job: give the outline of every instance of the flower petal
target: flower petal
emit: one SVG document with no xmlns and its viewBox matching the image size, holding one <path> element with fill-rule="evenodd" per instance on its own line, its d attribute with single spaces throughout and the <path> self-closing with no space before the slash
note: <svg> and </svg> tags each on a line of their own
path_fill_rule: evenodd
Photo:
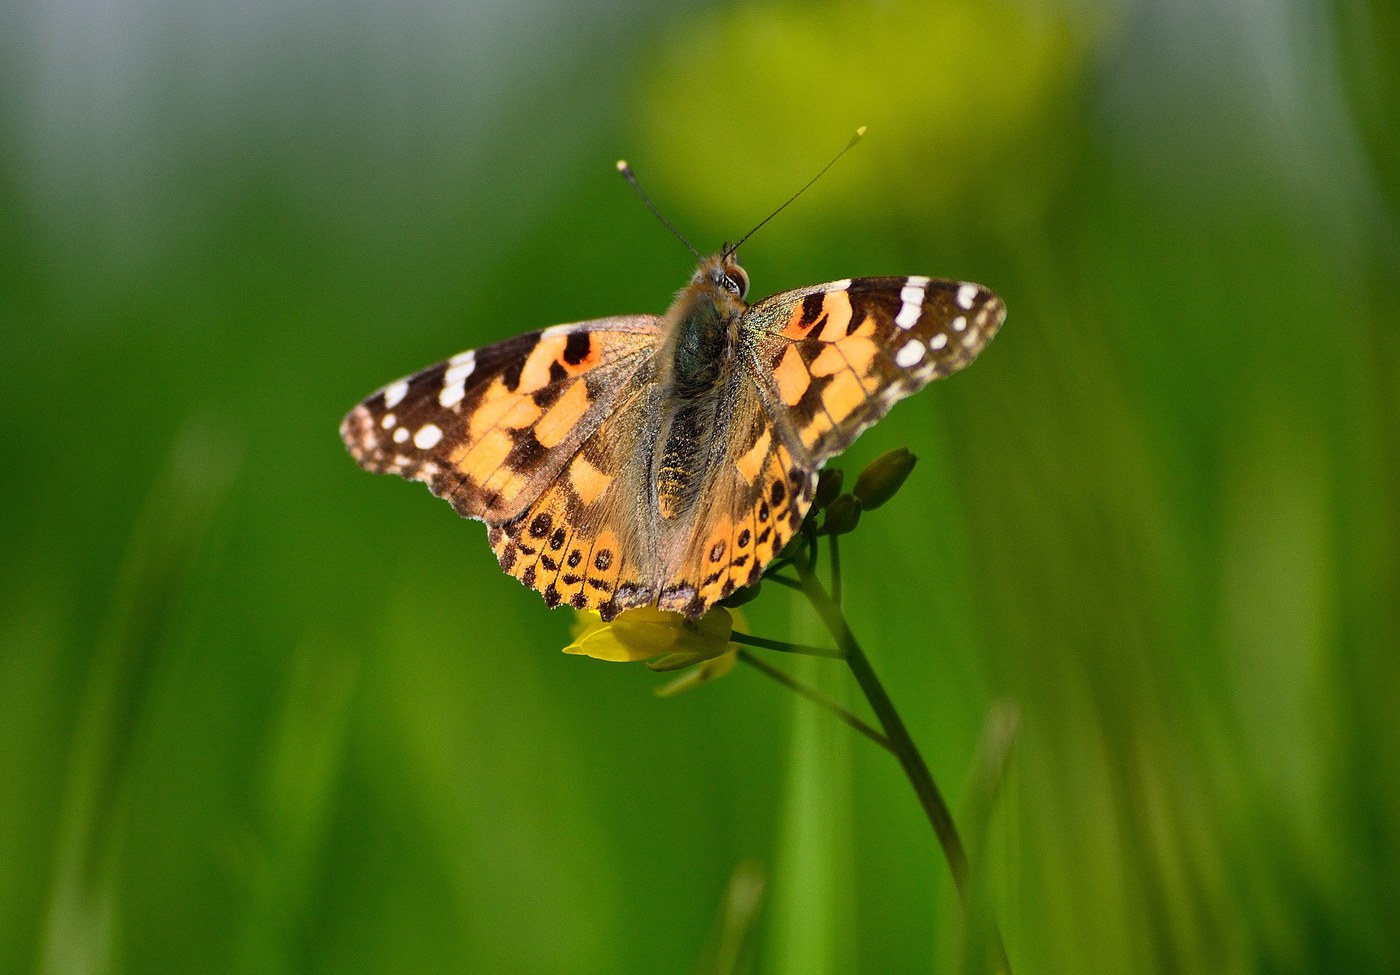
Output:
<svg viewBox="0 0 1400 975">
<path fill-rule="evenodd" d="M 620 662 L 647 660 L 665 655 L 687 657 L 687 665 L 717 656 L 725 651 L 732 628 L 732 618 L 722 607 L 715 607 L 699 621 L 690 621 L 680 614 L 649 607 L 640 607 L 621 613 L 609 623 L 604 623 L 594 614 L 579 613 L 573 640 L 563 652 L 590 656 L 596 659 Z"/>
</svg>

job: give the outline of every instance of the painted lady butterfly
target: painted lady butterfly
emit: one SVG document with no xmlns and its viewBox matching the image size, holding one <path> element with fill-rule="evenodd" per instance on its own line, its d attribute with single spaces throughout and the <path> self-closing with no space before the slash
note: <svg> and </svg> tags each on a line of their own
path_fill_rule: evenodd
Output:
<svg viewBox="0 0 1400 975">
<path fill-rule="evenodd" d="M 748 277 L 730 249 L 704 260 L 664 316 L 623 316 L 557 326 L 461 354 L 378 390 L 348 414 L 340 431 L 354 459 L 367 470 L 423 481 L 465 517 L 481 519 L 502 568 L 542 594 L 548 604 L 597 609 L 605 620 L 628 608 L 652 604 L 698 619 L 712 604 L 756 580 L 797 529 L 812 501 L 818 470 L 900 399 L 972 362 L 1004 322 L 1005 307 L 997 295 L 977 284 L 916 277 L 855 278 L 789 291 L 746 306 Z"/>
</svg>

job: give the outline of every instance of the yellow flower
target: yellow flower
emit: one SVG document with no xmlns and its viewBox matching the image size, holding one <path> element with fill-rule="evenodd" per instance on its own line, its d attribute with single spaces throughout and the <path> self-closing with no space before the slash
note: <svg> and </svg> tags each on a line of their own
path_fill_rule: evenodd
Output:
<svg viewBox="0 0 1400 975">
<path fill-rule="evenodd" d="M 603 622 L 596 612 L 578 612 L 573 630 L 573 640 L 563 652 L 589 656 L 597 659 L 622 662 L 648 660 L 653 671 L 677 669 L 717 657 L 726 652 L 733 627 L 732 616 L 722 607 L 714 607 L 698 621 L 688 620 L 681 614 L 650 607 L 639 607 L 621 613 L 610 622 Z"/>
</svg>

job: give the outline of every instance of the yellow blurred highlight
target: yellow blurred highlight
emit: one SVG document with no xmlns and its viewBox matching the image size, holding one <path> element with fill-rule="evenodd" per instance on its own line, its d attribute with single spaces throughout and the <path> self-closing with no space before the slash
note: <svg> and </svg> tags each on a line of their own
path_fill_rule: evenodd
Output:
<svg viewBox="0 0 1400 975">
<path fill-rule="evenodd" d="M 1011 151 L 1017 146 L 1042 145 L 1048 107 L 1071 90 L 1111 18 L 1088 7 L 1070 20 L 1067 12 L 1005 4 L 907 2 L 884 5 L 839 2 L 822 8 L 770 5 L 740 7 L 700 22 L 673 42 L 645 89 L 645 144 L 676 174 L 671 192 L 688 193 L 719 221 L 741 226 L 790 193 L 812 164 L 856 122 L 868 127 L 885 162 L 917 180 L 919 198 L 905 203 L 933 205 L 970 186 L 988 184 L 988 168 L 1043 166 L 1038 154 Z M 888 186 L 869 178 L 868 168 L 842 165 L 826 177 L 841 189 L 823 196 L 846 207 L 862 202 L 889 206 Z M 722 120 L 711 117 L 714 107 L 696 100 L 697 78 L 733 79 L 723 87 Z M 731 128 L 730 137 L 715 138 L 717 123 Z"/>
</svg>

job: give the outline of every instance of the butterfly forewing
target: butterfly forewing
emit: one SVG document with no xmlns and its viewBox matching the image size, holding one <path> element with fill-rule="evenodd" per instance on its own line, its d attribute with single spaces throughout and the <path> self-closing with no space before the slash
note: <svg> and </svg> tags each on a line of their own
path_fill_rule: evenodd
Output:
<svg viewBox="0 0 1400 975">
<path fill-rule="evenodd" d="M 659 320 L 654 316 L 630 316 L 559 326 L 458 355 L 384 387 L 357 406 L 343 421 L 340 434 L 353 457 L 366 469 L 427 482 L 433 493 L 450 501 L 461 515 L 501 522 L 528 506 L 553 479 L 606 415 L 619 394 L 652 359 Z"/>
<path fill-rule="evenodd" d="M 1000 327 L 1005 315 L 1004 305 L 994 293 L 977 284 L 920 277 L 869 277 L 852 279 L 774 295 L 749 308 L 742 325 L 749 342 L 754 380 L 775 419 L 805 463 L 816 465 L 848 446 L 863 430 L 883 416 L 893 404 L 929 383 L 969 365 Z"/>
</svg>

